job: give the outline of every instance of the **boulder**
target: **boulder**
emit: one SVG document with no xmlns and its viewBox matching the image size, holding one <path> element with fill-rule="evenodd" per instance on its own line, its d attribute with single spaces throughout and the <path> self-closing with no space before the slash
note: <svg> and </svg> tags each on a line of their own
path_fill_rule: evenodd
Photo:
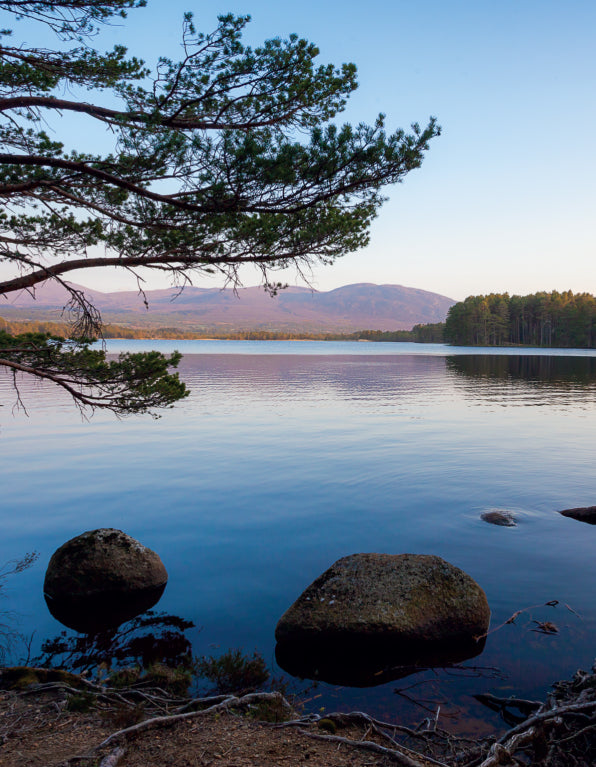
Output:
<svg viewBox="0 0 596 767">
<path fill-rule="evenodd" d="M 592 525 L 596 524 L 596 505 L 591 507 L 581 507 L 564 510 L 560 512 L 563 516 L 572 518 Z"/>
<path fill-rule="evenodd" d="M 108 528 L 89 531 L 66 542 L 52 556 L 46 572 L 44 584 L 44 595 L 52 615 L 65 625 L 78 631 L 92 633 L 114 627 L 152 607 L 160 598 L 167 582 L 167 572 L 159 556 L 154 552 L 120 530 Z"/>
<path fill-rule="evenodd" d="M 484 591 L 468 574 L 437 556 L 405 554 L 395 555 L 370 553 L 347 556 L 337 561 L 311 584 L 279 620 L 275 634 L 277 640 L 313 638 L 319 636 L 370 636 L 410 642 L 435 642 L 454 641 L 486 633 L 490 618 L 490 611 Z"/>
<path fill-rule="evenodd" d="M 492 510 L 481 513 L 481 519 L 484 521 L 491 524 L 499 526 L 516 526 L 517 524 L 514 516 L 511 512 L 502 510 Z"/>
<path fill-rule="evenodd" d="M 330 681 L 343 677 L 345 683 L 366 685 L 370 676 L 384 677 L 404 675 L 398 669 L 419 665 L 447 665 L 462 657 L 472 657 L 482 649 L 482 638 L 489 628 L 490 611 L 484 592 L 468 574 L 437 556 L 405 554 L 395 555 L 369 553 L 350 555 L 339 560 L 313 582 L 279 620 L 275 634 L 278 644 L 276 654 L 285 670 L 303 669 L 296 675 L 321 678 Z M 368 658 L 373 665 L 358 671 L 358 681 L 349 682 L 350 665 Z"/>
</svg>

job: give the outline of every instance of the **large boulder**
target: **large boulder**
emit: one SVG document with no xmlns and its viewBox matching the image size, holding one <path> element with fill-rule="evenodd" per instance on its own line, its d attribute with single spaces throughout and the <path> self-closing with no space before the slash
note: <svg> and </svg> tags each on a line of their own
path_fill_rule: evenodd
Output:
<svg viewBox="0 0 596 767">
<path fill-rule="evenodd" d="M 281 666 L 295 675 L 354 685 L 364 685 L 402 676 L 406 668 L 422 665 L 448 665 L 480 653 L 490 620 L 490 611 L 484 591 L 468 574 L 437 556 L 405 554 L 393 555 L 371 553 L 351 555 L 340 559 L 311 584 L 279 620 L 275 634 L 278 644 L 276 652 Z"/>
<path fill-rule="evenodd" d="M 94 632 L 114 627 L 152 607 L 160 598 L 167 582 L 167 572 L 159 556 L 154 552 L 120 530 L 108 528 L 89 531 L 66 542 L 53 554 L 47 569 L 44 584 L 44 595 L 52 615 L 67 626 L 81 632 Z"/>
</svg>

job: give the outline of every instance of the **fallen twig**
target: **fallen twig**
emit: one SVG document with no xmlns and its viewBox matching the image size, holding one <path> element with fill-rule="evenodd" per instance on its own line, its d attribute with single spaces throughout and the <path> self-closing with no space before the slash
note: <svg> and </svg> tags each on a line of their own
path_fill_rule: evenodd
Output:
<svg viewBox="0 0 596 767">
<path fill-rule="evenodd" d="M 507 625 L 513 624 L 520 615 L 533 609 L 537 609 L 544 606 L 555 607 L 559 604 L 559 600 L 551 600 L 545 603 L 526 607 L 516 611 L 505 621 L 497 626 L 480 635 L 474 636 L 474 640 L 478 642 L 499 630 Z M 557 633 L 555 632 L 544 632 L 547 633 Z M 571 608 L 567 608 L 574 612 Z"/>
</svg>

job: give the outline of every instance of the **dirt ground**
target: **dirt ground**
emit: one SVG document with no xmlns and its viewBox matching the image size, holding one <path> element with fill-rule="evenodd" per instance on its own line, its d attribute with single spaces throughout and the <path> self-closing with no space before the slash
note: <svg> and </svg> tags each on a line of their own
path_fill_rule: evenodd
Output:
<svg viewBox="0 0 596 767">
<path fill-rule="evenodd" d="M 198 698 L 178 697 L 181 693 L 167 692 L 156 686 L 103 686 L 64 671 L 22 667 L 0 670 L 5 689 L 0 690 L 0 767 L 230 767 L 388 767 L 392 764 L 426 767 L 439 764 L 531 764 L 545 767 L 596 766 L 596 664 L 589 673 L 578 669 L 571 679 L 555 682 L 545 702 L 487 696 L 487 704 L 510 717 L 517 712 L 507 731 L 498 738 L 470 739 L 442 729 L 436 720 L 414 730 L 398 723 L 386 724 L 360 712 L 327 714 L 301 713 L 278 692 L 247 692 Z M 421 753 L 440 758 L 434 762 Z"/>
<path fill-rule="evenodd" d="M 117 762 L 118 767 L 250 767 L 383 767 L 394 763 L 384 756 L 355 749 L 347 745 L 319 741 L 301 733 L 297 727 L 278 728 L 270 724 L 255 721 L 246 716 L 227 712 L 206 715 L 170 726 L 145 731 L 121 744 L 112 744 L 98 751 L 94 748 L 119 727 L 99 712 L 75 713 L 67 711 L 53 696 L 18 696 L 11 692 L 1 692 L 0 697 L 0 766 L 5 767 L 60 767 L 86 765 L 97 767 L 122 744 L 126 752 Z M 341 729 L 341 736 L 356 740 L 371 739 L 364 727 Z"/>
</svg>

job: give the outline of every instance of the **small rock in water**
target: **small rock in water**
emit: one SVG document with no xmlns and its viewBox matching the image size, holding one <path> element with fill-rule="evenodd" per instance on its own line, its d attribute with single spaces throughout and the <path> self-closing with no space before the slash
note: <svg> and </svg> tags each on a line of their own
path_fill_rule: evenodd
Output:
<svg viewBox="0 0 596 767">
<path fill-rule="evenodd" d="M 511 512 L 499 510 L 491 510 L 493 511 L 488 511 L 481 514 L 481 519 L 484 521 L 497 526 L 516 526 L 517 524 L 514 516 Z"/>
<path fill-rule="evenodd" d="M 596 505 L 591 507 L 582 507 L 569 509 L 558 512 L 563 516 L 572 518 L 589 524 L 596 525 Z"/>
</svg>

